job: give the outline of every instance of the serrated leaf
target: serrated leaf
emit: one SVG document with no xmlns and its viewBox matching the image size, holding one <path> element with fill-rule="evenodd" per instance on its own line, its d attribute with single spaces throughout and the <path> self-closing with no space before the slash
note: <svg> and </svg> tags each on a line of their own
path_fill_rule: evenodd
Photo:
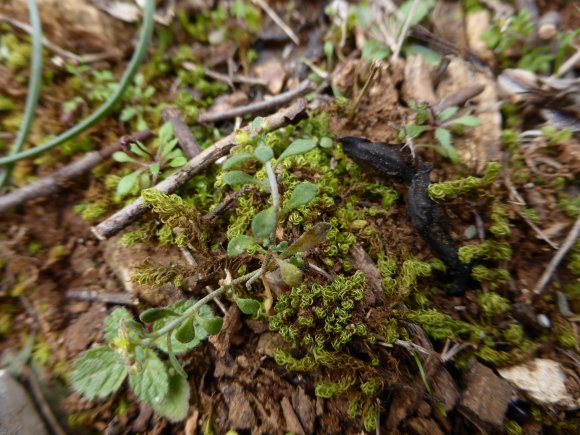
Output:
<svg viewBox="0 0 580 435">
<path fill-rule="evenodd" d="M 245 172 L 237 170 L 227 172 L 222 175 L 222 180 L 225 184 L 230 185 L 239 185 L 257 183 L 258 181 L 256 178 L 250 175 Z"/>
<path fill-rule="evenodd" d="M 320 222 L 311 227 L 304 233 L 287 249 L 279 256 L 284 259 L 294 255 L 300 252 L 305 252 L 317 246 L 325 240 L 331 227 L 331 224 L 324 222 Z"/>
<path fill-rule="evenodd" d="M 414 124 L 406 124 L 405 128 L 407 135 L 411 138 L 415 138 L 421 135 L 427 128 L 428 127 L 420 125 Z"/>
<path fill-rule="evenodd" d="M 170 122 L 166 122 L 160 127 L 158 136 L 161 143 L 166 143 L 170 141 L 173 137 L 174 136 L 174 132 L 172 124 Z"/>
<path fill-rule="evenodd" d="M 247 315 L 252 315 L 256 314 L 259 310 L 261 306 L 260 302 L 256 300 L 247 298 L 235 298 L 235 302 L 241 312 Z"/>
<path fill-rule="evenodd" d="M 254 159 L 254 155 L 250 153 L 246 152 L 242 152 L 233 155 L 226 160 L 223 164 L 222 166 L 224 170 L 228 170 L 248 160 L 253 159 Z"/>
<path fill-rule="evenodd" d="M 106 317 L 104 323 L 104 335 L 106 340 L 110 343 L 114 341 L 119 335 L 119 333 L 123 325 L 130 329 L 129 322 L 134 322 L 133 316 L 127 309 L 123 308 L 116 308 L 113 312 Z"/>
<path fill-rule="evenodd" d="M 469 127 L 477 127 L 481 125 L 481 123 L 479 119 L 475 116 L 471 115 L 466 115 L 459 118 L 455 119 L 450 123 L 453 125 L 461 125 Z"/>
<path fill-rule="evenodd" d="M 256 214 L 253 219 L 251 225 L 252 233 L 256 239 L 260 240 L 268 238 L 275 229 L 277 223 L 276 220 L 275 211 L 273 207 L 270 207 Z"/>
<path fill-rule="evenodd" d="M 193 323 L 193 319 L 190 318 L 185 321 L 176 329 L 175 334 L 175 338 L 180 342 L 184 344 L 189 343 L 195 339 L 195 328 Z"/>
<path fill-rule="evenodd" d="M 254 238 L 246 235 L 237 235 L 232 238 L 228 243 L 227 250 L 228 256 L 235 257 L 233 256 L 238 256 L 242 254 L 246 251 L 248 247 L 255 243 Z"/>
<path fill-rule="evenodd" d="M 215 335 L 219 333 L 223 324 L 223 318 L 219 317 L 214 317 L 210 319 L 200 318 L 196 318 L 201 327 L 210 335 Z"/>
<path fill-rule="evenodd" d="M 315 184 L 308 182 L 304 182 L 299 184 L 295 187 L 287 204 L 285 205 L 284 210 L 286 213 L 298 207 L 306 204 L 312 200 L 316 196 L 318 188 Z"/>
<path fill-rule="evenodd" d="M 303 154 L 315 148 L 316 144 L 316 140 L 312 139 L 297 139 L 290 144 L 279 157 L 278 160 L 282 160 L 283 159 L 294 155 Z"/>
<path fill-rule="evenodd" d="M 115 161 L 123 163 L 130 162 L 136 162 L 136 160 L 132 158 L 124 152 L 120 151 L 116 151 L 118 152 L 113 153 L 112 157 Z"/>
<path fill-rule="evenodd" d="M 147 323 L 152 323 L 158 320 L 163 319 L 169 317 L 177 317 L 179 314 L 172 310 L 167 308 L 151 308 L 141 313 L 139 317 L 142 322 Z"/>
<path fill-rule="evenodd" d="M 201 340 L 203 340 L 207 337 L 207 333 L 197 322 L 195 325 L 195 339 L 188 343 L 181 343 L 175 338 L 175 334 L 172 334 L 171 341 L 172 351 L 176 354 L 181 354 L 197 346 Z M 193 299 L 180 301 L 167 307 L 179 314 L 183 314 L 188 309 L 194 305 L 197 301 Z M 213 313 L 211 309 L 208 305 L 202 305 L 197 312 L 197 317 L 201 317 L 209 319 L 213 317 Z M 167 336 L 164 335 L 155 341 L 155 345 L 164 352 L 168 353 L 167 340 Z M 153 323 L 152 328 L 153 331 L 157 331 L 164 327 L 172 318 L 164 318 Z"/>
<path fill-rule="evenodd" d="M 173 168 L 181 167 L 187 163 L 187 161 L 186 157 L 182 156 L 179 156 L 174 158 L 169 162 L 169 166 Z"/>
<path fill-rule="evenodd" d="M 136 183 L 139 176 L 143 170 L 139 169 L 121 178 L 118 183 L 116 193 L 120 196 L 124 196 L 128 194 L 132 190 Z"/>
<path fill-rule="evenodd" d="M 135 362 L 134 367 L 129 376 L 129 384 L 134 393 L 143 401 L 151 405 L 156 405 L 162 402 L 165 398 L 169 389 L 169 378 L 166 366 L 152 349 L 147 347 L 137 346 L 135 349 Z"/>
<path fill-rule="evenodd" d="M 128 368 L 120 355 L 107 346 L 101 346 L 89 350 L 82 355 L 76 362 L 70 378 L 73 388 L 84 395 L 88 399 L 99 398 L 103 398 L 118 390 L 126 377 L 128 373 Z"/>
<path fill-rule="evenodd" d="M 452 106 L 445 109 L 440 113 L 437 116 L 437 117 L 439 121 L 443 122 L 451 118 L 458 111 L 458 107 L 454 106 Z"/>
<path fill-rule="evenodd" d="M 284 260 L 278 260 L 277 262 L 281 272 L 281 276 L 284 282 L 290 286 L 295 286 L 299 285 L 302 281 L 303 275 L 302 271 L 296 266 Z"/>
<path fill-rule="evenodd" d="M 152 405 L 153 410 L 160 415 L 166 418 L 172 422 L 177 422 L 181 421 L 187 417 L 187 412 L 189 408 L 190 392 L 190 387 L 187 379 L 176 374 L 169 377 L 169 385 L 168 392 L 164 399 L 160 402 Z"/>
<path fill-rule="evenodd" d="M 157 177 L 159 175 L 160 171 L 160 164 L 161 163 L 157 162 L 152 164 L 149 166 L 149 172 L 155 177 Z"/>
<path fill-rule="evenodd" d="M 263 163 L 265 163 L 271 160 L 274 156 L 274 154 L 271 148 L 267 146 L 263 145 L 259 145 L 255 150 L 254 154 L 259 161 Z"/>
</svg>

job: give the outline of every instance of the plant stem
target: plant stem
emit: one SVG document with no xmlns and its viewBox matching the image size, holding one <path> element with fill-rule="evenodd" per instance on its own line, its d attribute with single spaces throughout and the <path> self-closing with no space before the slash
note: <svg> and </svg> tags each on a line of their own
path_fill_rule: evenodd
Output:
<svg viewBox="0 0 580 435">
<path fill-rule="evenodd" d="M 184 321 L 196 314 L 200 307 L 206 304 L 227 291 L 231 287 L 244 282 L 252 278 L 262 270 L 258 269 L 235 279 L 230 283 L 220 287 L 198 301 L 181 315 L 173 320 L 157 331 L 151 333 L 147 339 L 143 340 L 140 344 L 146 345 L 150 345 L 158 338 L 172 331 L 180 325 Z"/>
<path fill-rule="evenodd" d="M 29 79 L 28 90 L 23 118 L 19 131 L 10 151 L 11 156 L 17 155 L 21 150 L 28 137 L 32 124 L 40 93 L 42 74 L 42 26 L 36 0 L 28 0 L 30 21 L 33 29 L 32 36 L 32 49 L 30 75 Z M 0 170 L 0 189 L 9 181 L 13 165 L 11 164 Z"/>
<path fill-rule="evenodd" d="M 62 133 L 53 139 L 37 147 L 5 157 L 0 158 L 0 165 L 7 165 L 31 157 L 39 155 L 73 138 L 98 122 L 111 112 L 114 107 L 121 99 L 126 89 L 133 80 L 146 53 L 153 30 L 154 26 L 154 20 L 155 0 L 146 0 L 146 4 L 140 38 L 138 44 L 131 60 L 126 70 L 113 95 L 91 115 L 70 129 Z"/>
<path fill-rule="evenodd" d="M 276 176 L 270 162 L 266 162 L 264 166 L 266 170 L 271 191 L 272 202 L 272 206 L 274 209 L 274 220 L 277 226 L 279 215 L 280 203 L 280 199 L 277 180 Z M 275 242 L 275 235 L 276 229 L 275 227 L 270 236 L 270 241 L 273 245 Z"/>
</svg>

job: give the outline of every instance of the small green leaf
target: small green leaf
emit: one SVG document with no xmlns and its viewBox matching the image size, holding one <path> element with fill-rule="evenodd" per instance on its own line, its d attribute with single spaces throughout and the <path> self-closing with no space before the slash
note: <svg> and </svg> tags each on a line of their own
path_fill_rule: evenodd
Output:
<svg viewBox="0 0 580 435">
<path fill-rule="evenodd" d="M 245 172 L 237 170 L 227 172 L 222 175 L 222 180 L 225 184 L 230 185 L 239 185 L 257 183 L 258 181 L 256 178 L 250 175 Z"/>
<path fill-rule="evenodd" d="M 316 144 L 316 140 L 312 139 L 297 139 L 290 144 L 279 157 L 278 160 L 281 160 L 288 157 L 299 154 L 303 154 L 315 148 Z"/>
<path fill-rule="evenodd" d="M 175 338 L 180 342 L 185 344 L 189 343 L 195 339 L 195 329 L 192 318 L 188 318 L 179 326 L 175 332 Z"/>
<path fill-rule="evenodd" d="M 210 319 L 200 318 L 202 317 L 197 317 L 196 319 L 203 329 L 210 335 L 215 335 L 219 333 L 221 329 L 223 322 L 223 318 L 219 317 L 214 317 Z"/>
<path fill-rule="evenodd" d="M 163 147 L 162 154 L 162 158 L 167 159 L 174 150 L 179 140 L 175 139 L 169 140 L 171 141 L 166 142 L 164 146 Z"/>
<path fill-rule="evenodd" d="M 271 160 L 274 156 L 274 154 L 271 148 L 267 146 L 263 145 L 259 145 L 256 149 L 254 153 L 256 157 L 260 162 L 265 163 Z"/>
<path fill-rule="evenodd" d="M 264 117 L 258 116 L 252 121 L 251 125 L 251 129 L 255 132 L 259 130 L 263 126 L 265 119 Z"/>
<path fill-rule="evenodd" d="M 149 172 L 150 172 L 152 176 L 156 177 L 159 175 L 160 171 L 160 164 L 161 163 L 157 162 L 155 163 L 154 163 L 149 166 Z"/>
<path fill-rule="evenodd" d="M 333 140 L 331 138 L 327 137 L 322 137 L 320 140 L 320 147 L 323 148 L 328 149 L 332 148 L 333 144 Z"/>
<path fill-rule="evenodd" d="M 136 160 L 132 158 L 124 152 L 120 151 L 113 153 L 112 157 L 115 161 L 123 163 L 128 162 L 136 162 Z"/>
<path fill-rule="evenodd" d="M 106 317 L 104 323 L 104 335 L 106 340 L 110 343 L 114 341 L 119 335 L 122 326 L 134 321 L 133 315 L 125 308 L 116 308 L 113 312 Z"/>
<path fill-rule="evenodd" d="M 235 257 L 233 256 L 238 256 L 242 254 L 246 251 L 248 247 L 255 243 L 254 238 L 246 235 L 237 235 L 231 239 L 228 243 L 227 250 L 228 256 Z"/>
<path fill-rule="evenodd" d="M 251 225 L 252 232 L 255 238 L 260 240 L 268 238 L 275 229 L 277 222 L 276 223 L 275 211 L 273 207 L 270 207 L 256 214 L 253 219 Z"/>
<path fill-rule="evenodd" d="M 235 302 L 241 312 L 247 315 L 252 315 L 256 314 L 259 310 L 261 306 L 260 302 L 256 300 L 247 298 L 246 299 L 242 298 L 235 298 Z"/>
<path fill-rule="evenodd" d="M 233 155 L 226 160 L 223 164 L 222 166 L 224 170 L 228 170 L 248 160 L 253 159 L 254 159 L 254 155 L 250 153 L 246 152 L 242 152 Z"/>
<path fill-rule="evenodd" d="M 287 258 L 300 252 L 305 252 L 317 246 L 325 240 L 331 227 L 331 224 L 324 222 L 320 222 L 311 227 L 304 233 L 287 249 L 281 254 L 280 258 Z"/>
<path fill-rule="evenodd" d="M 297 185 L 294 189 L 288 202 L 285 206 L 283 211 L 286 213 L 298 207 L 306 204 L 312 200 L 316 195 L 318 190 L 316 185 L 312 183 L 308 182 L 304 182 Z"/>
<path fill-rule="evenodd" d="M 454 106 L 452 106 L 445 109 L 440 113 L 437 116 L 438 120 L 442 122 L 443 122 L 449 119 L 458 111 L 458 107 Z"/>
<path fill-rule="evenodd" d="M 120 179 L 118 184 L 116 193 L 121 197 L 126 195 L 132 190 L 135 185 L 140 174 L 142 173 L 143 169 L 139 169 L 127 175 Z"/>
<path fill-rule="evenodd" d="M 151 308 L 141 313 L 139 317 L 142 322 L 147 323 L 152 323 L 158 320 L 163 319 L 169 317 L 177 317 L 179 314 L 172 310 L 165 308 Z"/>
<path fill-rule="evenodd" d="M 452 143 L 451 134 L 448 130 L 441 128 L 437 128 L 435 131 L 435 137 L 440 144 L 447 150 L 453 146 Z"/>
<path fill-rule="evenodd" d="M 122 111 L 119 117 L 120 121 L 125 122 L 133 118 L 137 113 L 136 109 L 132 107 L 127 107 L 122 110 Z"/>
<path fill-rule="evenodd" d="M 174 137 L 174 133 L 172 124 L 170 122 L 166 122 L 160 127 L 158 136 L 161 143 L 167 143 Z"/>
<path fill-rule="evenodd" d="M 108 346 L 101 346 L 89 350 L 82 355 L 76 362 L 70 378 L 74 389 L 82 394 L 88 399 L 92 399 L 96 397 L 103 398 L 118 390 L 128 373 L 128 369 L 122 357 Z"/>
<path fill-rule="evenodd" d="M 135 154 L 143 158 L 149 159 L 151 156 L 146 152 L 147 148 L 140 142 L 137 141 L 130 144 L 130 150 Z"/>
<path fill-rule="evenodd" d="M 284 260 L 277 260 L 278 266 L 280 267 L 281 277 L 285 283 L 291 286 L 295 286 L 299 285 L 302 281 L 303 275 L 302 271 L 296 266 Z"/>
<path fill-rule="evenodd" d="M 173 168 L 181 167 L 187 163 L 187 161 L 186 157 L 182 156 L 179 156 L 174 158 L 169 162 L 169 166 Z"/>
<path fill-rule="evenodd" d="M 151 405 L 156 405 L 162 402 L 165 398 L 169 390 L 169 378 L 166 366 L 152 349 L 148 347 L 136 346 L 135 351 L 135 363 L 133 367 L 137 370 L 132 370 L 129 376 L 129 384 L 134 393 L 143 401 Z"/>
<path fill-rule="evenodd" d="M 405 127 L 407 136 L 411 138 L 415 138 L 419 136 L 425 131 L 427 130 L 427 127 L 425 126 L 414 124 L 407 124 Z"/>
<path fill-rule="evenodd" d="M 471 115 L 468 115 L 455 119 L 451 122 L 451 125 L 461 125 L 469 127 L 477 127 L 481 125 L 481 123 L 479 119 L 475 116 Z"/>
<path fill-rule="evenodd" d="M 168 392 L 164 399 L 160 402 L 152 405 L 153 410 L 160 415 L 172 422 L 177 422 L 181 421 L 187 417 L 187 412 L 189 408 L 190 390 L 189 384 L 186 378 L 176 374 L 169 377 L 169 385 Z"/>
</svg>

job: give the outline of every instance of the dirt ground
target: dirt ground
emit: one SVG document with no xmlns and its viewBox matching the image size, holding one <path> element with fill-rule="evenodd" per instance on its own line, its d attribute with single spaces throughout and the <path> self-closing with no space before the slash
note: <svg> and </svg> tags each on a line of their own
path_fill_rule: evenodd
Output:
<svg viewBox="0 0 580 435">
<path fill-rule="evenodd" d="M 326 112 L 332 139 L 351 136 L 403 146 L 399 127 L 414 116 L 407 101 L 428 101 L 431 106 L 475 83 L 486 88 L 466 105 L 480 117 L 482 125 L 453 139 L 461 161 L 456 166 L 432 148 L 417 146 L 419 158 L 432 165 L 431 183 L 484 174 L 485 161 L 499 161 L 504 167 L 487 195 L 448 197 L 441 208 L 443 227 L 459 245 L 473 244 L 490 229 L 494 200 L 504 204 L 510 232 L 500 240 L 511 248 L 512 256 L 492 264 L 509 272 L 506 280 L 477 282 L 455 296 L 434 290 L 449 283 L 443 271 L 419 279 L 407 297 L 391 304 L 382 289 L 378 251 L 425 261 L 435 258 L 430 243 L 413 229 L 406 206 L 408 188 L 400 179 L 385 177 L 374 167 L 361 164 L 360 180 L 346 180 L 342 198 L 321 213 L 326 219 L 349 204 L 348 195 L 359 194 L 356 206 L 381 208 L 380 200 L 357 193 L 356 181 L 391 187 L 400 195 L 394 206 L 367 219 L 374 232 L 371 236 L 352 230 L 358 238 L 345 257 L 332 264 L 324 263 L 322 248 L 309 255 L 309 260 L 332 276 L 343 273 L 343 259 L 366 274 L 368 295 L 358 310 L 372 322 L 391 316 L 390 311 L 428 307 L 461 322 L 483 324 L 490 329 L 521 324 L 529 346 L 520 348 L 498 337 L 484 346 L 512 359 L 492 362 L 477 352 L 485 341 L 459 335 L 448 343 L 408 320 L 401 320 L 410 341 L 431 353 L 420 358 L 403 346 L 369 348 L 368 343 L 353 343 L 347 351 L 355 356 L 376 354 L 382 364 L 367 373 L 381 378 L 385 387 L 375 400 L 379 409 L 377 433 L 435 434 L 440 433 L 578 433 L 580 386 L 578 241 L 555 268 L 545 289 L 535 294 L 534 289 L 574 227 L 578 214 L 580 154 L 578 106 L 570 108 L 569 100 L 579 102 L 578 62 L 564 76 L 574 83 L 555 92 L 541 81 L 555 71 L 537 72 L 536 82 L 543 93 L 538 99 L 498 91 L 498 78 L 515 64 L 507 65 L 495 57 L 484 73 L 458 51 L 447 56 L 452 62 L 435 87 L 432 80 L 438 67 L 408 52 L 392 62 L 387 58 L 374 63 L 362 58 L 363 39 L 372 39 L 372 27 L 361 26 L 352 16 L 346 41 L 339 42 L 340 20 L 323 12 L 332 5 L 353 8 L 356 2 L 267 1 L 301 38 L 297 47 L 264 10 L 251 1 L 193 1 L 157 2 L 159 15 L 171 17 L 157 28 L 142 71 L 156 91 L 151 99 L 134 96 L 130 104 L 152 104 L 144 116 L 154 131 L 162 122 L 159 112 L 164 103 L 175 104 L 181 89 L 199 103 L 195 109 L 203 114 L 224 111 L 283 92 L 318 72 L 316 91 L 309 95 L 308 115 Z M 270 329 L 267 315 L 257 319 L 242 314 L 230 300 L 221 299 L 225 309 L 223 330 L 180 358 L 192 391 L 186 420 L 174 423 L 157 416 L 149 405 L 140 402 L 127 385 L 106 399 L 89 401 L 71 389 L 68 379 L 75 360 L 90 347 L 104 342 L 103 321 L 116 306 L 125 306 L 136 315 L 145 309 L 207 294 L 206 286 L 217 289 L 230 260 L 225 259 L 226 225 L 211 239 L 221 250 L 195 284 L 151 286 L 128 282 L 122 275 L 147 259 L 167 264 L 188 265 L 179 249 L 145 241 L 125 249 L 118 241 L 127 230 L 109 240 L 99 241 L 90 229 L 136 198 L 114 199 L 105 182 L 106 175 L 119 173 L 119 165 L 109 160 L 71 181 L 57 194 L 24 203 L 0 215 L 0 367 L 25 365 L 18 379 L 32 391 L 35 402 L 53 433 L 205 433 L 364 433 L 363 419 L 348 417 L 349 395 L 321 398 L 315 394 L 317 382 L 335 377 L 330 367 L 309 371 L 288 371 L 273 358 L 276 348 L 291 349 L 278 333 Z M 89 70 L 107 70 L 119 77 L 132 53 L 138 22 L 126 22 L 86 1 L 56 3 L 39 0 L 45 35 L 53 44 L 75 53 L 105 53 L 104 59 L 89 63 Z M 65 68 L 63 58 L 45 48 L 43 87 L 28 146 L 37 145 L 78 122 L 97 107 L 88 97 L 71 112 L 62 107 L 79 91 L 88 95 L 89 76 Z M 17 165 L 8 192 L 54 172 L 91 150 L 102 149 L 137 129 L 133 121 L 120 121 L 119 110 L 81 136 L 86 139 Z M 566 393 L 577 406 L 543 403 L 500 377 L 497 370 L 539 359 L 554 360 L 565 377 Z M 6 155 L 18 128 L 26 94 L 27 63 L 10 62 L 0 63 L 0 151 Z M 511 146 L 504 131 L 539 131 L 544 124 L 543 107 L 560 110 L 561 99 L 573 121 L 570 135 L 549 145 L 545 136 L 535 136 L 520 147 Z M 28 22 L 24 2 L 13 0 L 0 5 L 0 48 L 28 46 L 29 37 L 1 17 Z M 534 3 L 540 16 L 551 10 L 561 14 L 560 33 L 580 28 L 580 12 L 574 2 L 538 1 Z M 199 124 L 188 114 L 186 120 L 203 148 L 237 128 L 236 120 Z M 421 23 L 438 35 L 439 16 L 461 7 L 463 2 L 441 1 Z M 226 84 L 206 74 L 204 82 L 186 82 L 186 67 L 193 63 L 226 76 Z M 508 311 L 490 314 L 485 311 L 479 295 L 491 292 L 508 300 Z M 465 346 L 457 359 L 443 359 L 448 344 Z M 95 202 L 105 210 L 91 221 L 82 212 Z M 229 76 L 258 77 L 266 86 L 227 80 Z M 336 47 L 329 61 L 324 51 L 324 41 Z M 242 125 L 274 110 L 243 117 Z M 465 33 L 465 18 L 453 18 Z M 215 178 L 216 165 L 202 173 Z M 20 45 L 8 45 L 7 36 L 16 38 Z M 303 168 L 301 176 L 320 176 Z M 235 5 L 247 12 L 228 13 Z M 567 346 L 562 343 L 562 330 L 568 334 Z M 255 12 L 260 18 L 256 27 L 251 23 Z M 221 82 L 220 92 L 207 90 Z M 80 17 L 94 17 L 85 26 Z M 491 391 L 477 383 L 485 379 Z M 495 11 L 482 1 L 482 10 Z M 76 73 L 82 84 L 72 85 Z"/>
</svg>

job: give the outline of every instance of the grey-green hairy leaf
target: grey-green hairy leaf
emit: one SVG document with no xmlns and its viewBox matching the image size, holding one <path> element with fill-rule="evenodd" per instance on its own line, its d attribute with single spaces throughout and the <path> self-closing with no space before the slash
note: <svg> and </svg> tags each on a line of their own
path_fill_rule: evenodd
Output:
<svg viewBox="0 0 580 435">
<path fill-rule="evenodd" d="M 118 390 L 128 373 L 128 369 L 122 357 L 108 346 L 101 346 L 89 350 L 82 355 L 76 362 L 70 378 L 74 389 L 82 394 L 88 399 L 99 398 L 103 398 Z"/>
<path fill-rule="evenodd" d="M 232 238 L 228 243 L 227 250 L 228 255 L 232 257 L 241 255 L 246 251 L 248 247 L 255 243 L 254 238 L 246 235 L 237 235 Z"/>
<path fill-rule="evenodd" d="M 224 170 L 228 170 L 248 160 L 253 159 L 254 159 L 254 155 L 250 153 L 246 152 L 242 152 L 233 155 L 226 160 L 223 164 L 222 167 Z"/>
<path fill-rule="evenodd" d="M 189 408 L 190 388 L 187 379 L 178 375 L 174 375 L 169 377 L 169 387 L 168 392 L 164 399 L 160 402 L 152 405 L 154 411 L 172 422 L 176 422 L 181 421 L 187 417 L 187 412 Z"/>
<path fill-rule="evenodd" d="M 182 323 L 175 331 L 175 338 L 180 342 L 185 344 L 189 343 L 195 339 L 195 327 L 193 323 L 193 319 L 189 318 Z"/>
<path fill-rule="evenodd" d="M 458 107 L 454 106 L 452 106 L 445 109 L 440 113 L 437 116 L 438 120 L 443 122 L 451 118 L 458 111 Z"/>
<path fill-rule="evenodd" d="M 271 160 L 274 156 L 274 154 L 271 148 L 265 145 L 260 145 L 256 148 L 254 153 L 256 157 L 260 162 L 265 163 Z"/>
<path fill-rule="evenodd" d="M 259 310 L 261 306 L 260 302 L 254 299 L 244 298 L 235 298 L 235 302 L 242 313 L 248 315 L 252 315 L 256 314 Z"/>
<path fill-rule="evenodd" d="M 277 222 L 276 223 L 275 211 L 273 207 L 270 207 L 256 214 L 253 219 L 251 225 L 252 233 L 256 239 L 264 239 L 268 238 L 275 229 Z"/>
<path fill-rule="evenodd" d="M 200 318 L 196 319 L 203 329 L 210 335 L 215 335 L 219 333 L 223 324 L 223 318 L 218 317 L 214 317 L 210 319 Z"/>
<path fill-rule="evenodd" d="M 331 227 L 331 224 L 324 222 L 320 222 L 311 227 L 304 233 L 289 247 L 281 254 L 280 258 L 287 258 L 301 252 L 305 252 L 317 246 L 325 240 Z"/>
<path fill-rule="evenodd" d="M 279 157 L 278 160 L 282 160 L 283 159 L 294 155 L 303 154 L 315 148 L 316 146 L 316 140 L 312 139 L 297 139 L 290 144 Z"/>
<path fill-rule="evenodd" d="M 230 185 L 239 185 L 257 183 L 258 181 L 256 178 L 250 175 L 245 172 L 238 170 L 235 170 L 224 173 L 222 176 L 222 180 L 225 184 Z"/>
<path fill-rule="evenodd" d="M 115 161 L 123 163 L 128 162 L 135 162 L 136 160 L 131 157 L 124 152 L 120 151 L 113 153 L 112 157 Z"/>
<path fill-rule="evenodd" d="M 179 314 L 167 308 L 152 308 L 146 310 L 140 314 L 140 320 L 145 323 L 152 323 L 158 320 L 169 317 L 175 317 Z"/>
<path fill-rule="evenodd" d="M 169 389 L 169 378 L 166 366 L 152 349 L 147 347 L 137 346 L 135 349 L 135 365 L 129 376 L 129 384 L 134 393 L 143 401 L 152 405 L 156 405 L 162 402 L 165 398 Z"/>
<path fill-rule="evenodd" d="M 134 320 L 133 315 L 125 308 L 116 308 L 113 312 L 106 317 L 104 323 L 104 335 L 106 340 L 110 343 L 114 341 L 119 335 L 121 328 L 129 322 Z"/>
<path fill-rule="evenodd" d="M 308 182 L 304 182 L 297 185 L 292 192 L 291 196 L 284 208 L 284 212 L 288 212 L 298 207 L 306 204 L 312 200 L 316 196 L 318 188 L 315 184 Z"/>
</svg>

